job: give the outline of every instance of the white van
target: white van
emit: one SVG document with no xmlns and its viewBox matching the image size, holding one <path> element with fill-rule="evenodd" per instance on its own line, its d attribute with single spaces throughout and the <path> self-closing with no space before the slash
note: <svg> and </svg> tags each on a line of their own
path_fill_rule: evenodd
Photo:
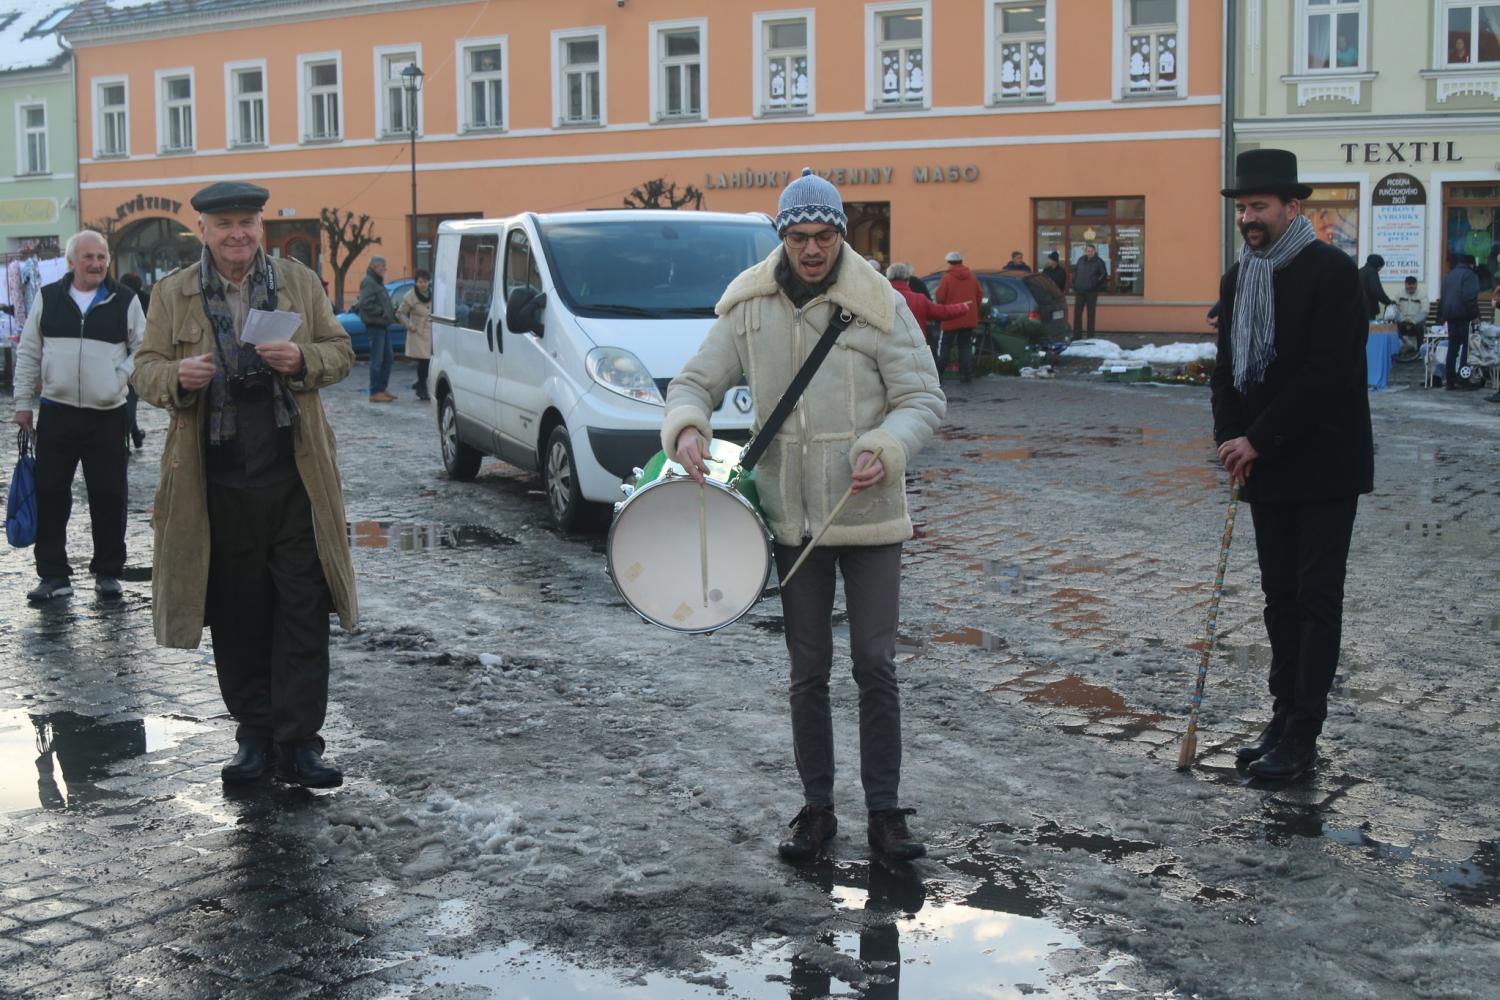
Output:
<svg viewBox="0 0 1500 1000">
<path fill-rule="evenodd" d="M 619 496 L 621 482 L 658 450 L 666 386 L 698 349 L 714 319 L 713 306 L 735 275 L 770 254 L 778 239 L 768 216 L 659 210 L 624 210 L 553 214 L 525 214 L 505 219 L 450 221 L 439 226 L 434 268 L 432 385 L 445 469 L 455 480 L 473 479 L 485 454 L 540 474 L 553 518 L 563 529 L 577 529 L 600 517 Z M 752 424 L 752 404 L 743 385 L 727 393 L 712 422 L 717 435 L 744 441 Z"/>
</svg>

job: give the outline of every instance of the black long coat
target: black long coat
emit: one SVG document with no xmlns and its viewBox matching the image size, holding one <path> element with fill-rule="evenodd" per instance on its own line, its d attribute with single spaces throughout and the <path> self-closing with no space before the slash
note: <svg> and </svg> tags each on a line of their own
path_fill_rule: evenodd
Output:
<svg viewBox="0 0 1500 1000">
<path fill-rule="evenodd" d="M 1222 277 L 1220 286 L 1221 318 L 1217 361 L 1211 382 L 1215 444 L 1246 435 L 1259 455 L 1241 495 L 1249 502 L 1297 502 L 1347 498 L 1373 490 L 1373 447 L 1368 398 L 1365 346 L 1369 331 L 1358 271 L 1346 252 L 1318 240 L 1302 250 L 1292 262 L 1275 274 L 1275 356 L 1262 381 L 1243 394 L 1234 387 L 1232 336 L 1238 262 Z"/>
</svg>

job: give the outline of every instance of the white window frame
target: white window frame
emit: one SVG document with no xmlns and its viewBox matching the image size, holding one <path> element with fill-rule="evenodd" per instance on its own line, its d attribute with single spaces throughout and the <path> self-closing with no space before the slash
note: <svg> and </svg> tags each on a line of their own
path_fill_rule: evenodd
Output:
<svg viewBox="0 0 1500 1000">
<path fill-rule="evenodd" d="M 1190 38 L 1189 10 L 1192 4 L 1191 0 L 1176 0 L 1177 14 L 1175 33 L 1177 41 L 1176 52 L 1176 86 L 1172 89 L 1154 89 L 1147 91 L 1130 91 L 1128 66 L 1130 29 L 1129 16 L 1129 0 L 1113 0 L 1113 97 L 1115 101 L 1171 100 L 1188 97 Z"/>
<path fill-rule="evenodd" d="M 778 117 L 816 114 L 816 29 L 815 10 L 810 8 L 758 12 L 752 15 L 754 50 L 753 79 L 755 99 L 756 117 Z M 770 107 L 767 100 L 768 75 L 766 71 L 768 24 L 799 20 L 805 21 L 807 38 L 808 93 L 805 106 Z"/>
<path fill-rule="evenodd" d="M 94 158 L 114 158 L 130 156 L 129 93 L 129 80 L 125 75 L 93 77 L 91 82 Z M 124 146 L 122 150 L 104 151 L 104 115 L 101 99 L 103 87 L 121 85 L 124 91 L 124 102 L 122 106 L 123 122 L 122 130 Z"/>
<path fill-rule="evenodd" d="M 567 29 L 559 29 L 551 31 L 551 45 L 553 69 L 553 127 L 567 128 L 596 127 L 607 125 L 608 85 L 606 28 L 602 25 Z M 599 99 L 595 118 L 574 121 L 567 118 L 568 102 L 565 53 L 565 43 L 591 39 L 597 42 L 598 48 Z"/>
<path fill-rule="evenodd" d="M 49 131 L 50 123 L 45 100 L 24 100 L 15 102 L 15 116 L 17 140 L 16 176 L 41 176 L 50 174 L 50 150 Z M 28 139 L 36 130 L 26 124 L 26 114 L 29 110 L 41 108 L 43 119 L 40 133 L 41 140 L 40 145 L 41 161 L 38 169 L 30 169 L 29 156 L 30 150 Z"/>
<path fill-rule="evenodd" d="M 1434 36 L 1433 66 L 1438 69 L 1458 72 L 1481 73 L 1500 72 L 1500 61 L 1480 62 L 1476 60 L 1477 54 L 1471 35 L 1471 60 L 1466 63 L 1449 63 L 1447 37 L 1448 11 L 1458 7 L 1479 7 L 1493 2 L 1493 0 L 1439 0 L 1435 5 L 1436 22 Z"/>
<path fill-rule="evenodd" d="M 225 63 L 225 119 L 226 127 L 225 144 L 227 149 L 257 149 L 269 145 L 271 130 L 270 113 L 269 76 L 265 59 Z M 235 91 L 235 76 L 239 71 L 260 70 L 262 88 L 260 93 L 263 134 L 259 142 L 238 142 L 237 95 Z"/>
<path fill-rule="evenodd" d="M 389 128 L 389 92 L 385 75 L 385 61 L 392 56 L 399 56 L 404 60 L 402 68 L 413 63 L 420 68 L 422 64 L 422 47 L 420 43 L 380 46 L 373 49 L 373 73 L 375 84 L 375 105 L 377 118 L 374 131 L 375 138 L 410 138 L 410 128 L 395 131 Z M 425 135 L 424 97 L 425 87 L 421 87 L 415 95 L 415 113 L 418 135 Z M 405 91 L 403 86 L 402 93 L 404 102 Z"/>
<path fill-rule="evenodd" d="M 157 136 L 157 148 L 160 153 L 172 154 L 196 151 L 198 142 L 196 107 L 197 90 L 195 72 L 192 66 L 172 69 L 157 70 L 154 75 L 156 102 Z M 172 108 L 183 106 L 171 103 L 165 91 L 169 80 L 188 79 L 190 95 L 186 103 L 186 114 L 191 140 L 186 146 L 172 147 L 169 143 L 171 133 L 170 122 Z"/>
<path fill-rule="evenodd" d="M 1369 64 L 1368 40 L 1370 15 L 1369 0 L 1357 0 L 1351 3 L 1337 2 L 1329 4 L 1326 11 L 1313 11 L 1307 0 L 1296 0 L 1295 11 L 1293 65 L 1292 76 L 1336 76 L 1368 72 Z M 1308 17 L 1316 13 L 1355 13 L 1359 16 L 1358 63 L 1351 67 L 1340 67 L 1332 65 L 1332 59 L 1329 67 L 1314 69 L 1308 66 Z M 1336 46 L 1336 34 L 1333 41 Z"/>
<path fill-rule="evenodd" d="M 455 41 L 455 64 L 458 68 L 456 75 L 458 119 L 458 130 L 460 134 L 473 133 L 494 133 L 508 131 L 510 124 L 510 110 L 511 88 L 509 84 L 510 61 L 507 35 L 479 38 L 460 38 Z M 470 79 L 468 54 L 470 49 L 499 47 L 501 67 L 497 74 L 501 90 L 500 113 L 500 124 L 476 126 L 471 124 L 472 117 L 469 100 L 469 89 Z"/>
<path fill-rule="evenodd" d="M 906 0 L 906 2 L 892 2 L 870 3 L 865 5 L 865 86 L 867 111 L 929 110 L 932 106 L 933 84 L 933 70 L 931 53 L 932 15 L 931 0 Z M 920 11 L 922 19 L 922 54 L 924 81 L 922 101 L 886 105 L 880 101 L 880 65 L 878 53 L 879 23 L 882 15 L 903 11 Z"/>
<path fill-rule="evenodd" d="M 1002 8 L 1015 4 L 1019 0 L 989 0 L 985 8 L 985 27 L 986 49 L 985 82 L 986 104 L 992 106 L 1039 102 L 1056 103 L 1056 0 L 1043 0 L 1045 11 L 1045 94 L 1040 97 L 1024 94 L 1014 97 L 1000 96 L 1000 33 L 1004 23 L 999 13 Z"/>
<path fill-rule="evenodd" d="M 298 101 L 298 130 L 299 142 L 303 144 L 319 144 L 343 141 L 344 136 L 345 118 L 345 103 L 343 99 L 344 79 L 341 50 L 321 53 L 298 54 L 297 61 Z M 337 118 L 337 128 L 332 135 L 311 135 L 310 130 L 314 120 L 313 103 L 317 98 L 332 96 L 334 104 L 333 110 Z M 315 93 L 310 80 L 312 66 L 331 63 L 335 66 L 336 82 L 332 88 L 322 87 Z"/>
<path fill-rule="evenodd" d="M 706 121 L 709 117 L 709 45 L 708 22 L 706 18 L 651 21 L 648 26 L 650 120 L 655 123 Z M 667 114 L 664 104 L 665 92 L 663 75 L 667 64 L 664 60 L 662 41 L 664 33 L 695 28 L 699 34 L 699 111 L 695 114 Z"/>
</svg>

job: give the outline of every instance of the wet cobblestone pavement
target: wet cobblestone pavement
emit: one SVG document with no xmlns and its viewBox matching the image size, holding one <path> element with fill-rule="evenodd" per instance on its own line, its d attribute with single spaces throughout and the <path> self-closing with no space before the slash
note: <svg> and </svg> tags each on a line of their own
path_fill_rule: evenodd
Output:
<svg viewBox="0 0 1500 1000">
<path fill-rule="evenodd" d="M 894 868 L 869 858 L 858 799 L 852 682 L 835 666 L 841 830 L 828 861 L 794 870 L 774 859 L 774 839 L 798 806 L 785 706 L 779 603 L 772 597 L 718 637 L 684 639 L 644 625 L 623 607 L 603 570 L 602 539 L 553 533 L 536 482 L 494 462 L 470 485 L 442 477 L 430 411 L 409 398 L 379 409 L 364 402 L 364 369 L 325 397 L 339 439 L 364 618 L 357 633 L 336 632 L 328 746 L 347 783 L 329 794 L 265 784 L 225 790 L 217 770 L 232 748 L 209 650 L 158 650 L 150 632 L 148 514 L 165 417 L 142 406 L 148 446 L 131 463 L 130 564 L 123 601 L 91 593 L 30 609 L 31 552 L 0 552 L 0 996 L 26 997 L 907 997 L 1268 997 L 1310 991 L 1330 997 L 1489 997 L 1500 980 L 1500 752 L 1500 503 L 1495 496 L 1500 407 L 1472 394 L 1396 391 L 1374 395 L 1378 491 L 1360 503 L 1348 586 L 1343 663 L 1316 773 L 1282 788 L 1246 782 L 1227 751 L 1264 722 L 1266 649 L 1249 516 L 1237 528 L 1194 772 L 1174 771 L 1227 496 L 1211 458 L 1206 390 L 991 378 L 951 388 L 948 422 L 909 475 L 918 536 L 907 548 L 901 638 L 906 747 L 903 793 L 932 857 Z M 69 540 L 75 566 L 87 565 L 88 533 L 80 484 Z"/>
</svg>

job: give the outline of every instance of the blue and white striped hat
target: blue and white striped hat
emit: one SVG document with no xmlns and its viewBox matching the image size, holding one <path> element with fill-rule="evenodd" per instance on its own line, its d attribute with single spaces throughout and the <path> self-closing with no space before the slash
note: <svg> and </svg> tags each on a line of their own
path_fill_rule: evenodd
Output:
<svg viewBox="0 0 1500 1000">
<path fill-rule="evenodd" d="M 780 196 L 775 224 L 778 234 L 783 234 L 791 226 L 802 223 L 822 223 L 836 227 L 841 232 L 847 233 L 847 220 L 838 190 L 832 183 L 814 174 L 810 167 L 805 167 L 800 176 L 787 185 Z"/>
</svg>

